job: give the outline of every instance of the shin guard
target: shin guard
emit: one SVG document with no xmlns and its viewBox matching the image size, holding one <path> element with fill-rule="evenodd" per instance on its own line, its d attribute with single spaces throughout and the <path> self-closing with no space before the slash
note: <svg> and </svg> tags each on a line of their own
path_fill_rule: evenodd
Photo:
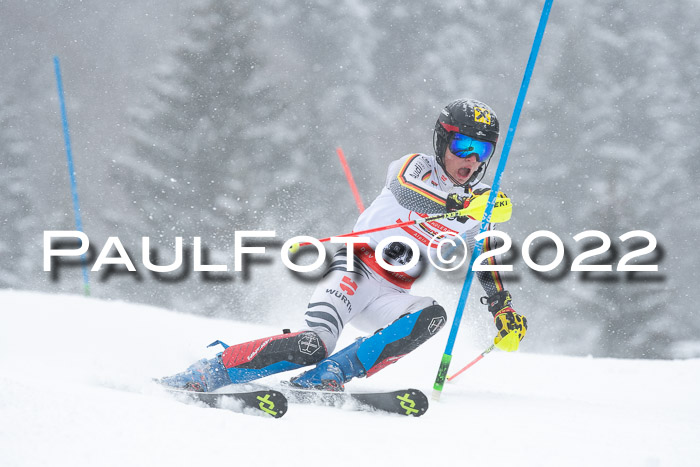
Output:
<svg viewBox="0 0 700 467">
<path fill-rule="evenodd" d="M 432 305 L 421 310 L 401 317 L 385 328 L 363 341 L 357 351 L 357 356 L 362 365 L 366 370 L 366 376 L 370 376 L 389 365 L 396 362 L 402 357 L 414 350 L 438 332 L 446 324 L 446 312 L 440 305 Z"/>
<path fill-rule="evenodd" d="M 221 355 L 221 362 L 227 371 L 232 383 L 244 383 L 273 374 L 303 367 L 321 361 L 327 354 L 325 346 L 316 333 L 312 331 L 287 333 L 227 347 Z"/>
</svg>

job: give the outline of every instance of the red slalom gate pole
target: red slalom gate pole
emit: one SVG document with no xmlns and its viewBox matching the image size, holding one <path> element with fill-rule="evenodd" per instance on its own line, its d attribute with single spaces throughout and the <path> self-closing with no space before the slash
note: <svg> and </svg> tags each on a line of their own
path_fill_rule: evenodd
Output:
<svg viewBox="0 0 700 467">
<path fill-rule="evenodd" d="M 361 214 L 365 209 L 363 203 L 353 177 L 349 166 L 342 150 L 339 146 L 336 150 L 345 174 L 347 180 L 353 194 L 356 203 Z"/>
</svg>

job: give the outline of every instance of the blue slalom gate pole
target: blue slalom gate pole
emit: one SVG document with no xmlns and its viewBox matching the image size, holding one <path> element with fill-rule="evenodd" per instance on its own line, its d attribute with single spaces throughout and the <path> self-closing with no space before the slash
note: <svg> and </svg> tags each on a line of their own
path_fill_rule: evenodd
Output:
<svg viewBox="0 0 700 467">
<path fill-rule="evenodd" d="M 72 152 L 65 102 L 59 60 L 57 56 L 53 56 L 56 79 L 62 121 L 64 141 L 66 150 L 68 169 L 69 173 L 76 228 L 77 231 L 83 232 L 80 208 Z M 87 260 L 84 254 L 81 256 L 82 262 L 82 270 L 85 295 L 90 295 L 90 290 L 87 265 Z"/>
<path fill-rule="evenodd" d="M 487 230 L 499 188 L 501 178 L 505 168 L 520 115 L 548 19 L 553 0 L 545 0 L 538 26 L 519 92 L 498 166 L 495 173 L 494 180 L 481 224 L 480 234 Z M 473 281 L 474 273 L 473 267 L 476 258 L 481 254 L 483 247 L 483 239 L 475 243 L 468 270 L 463 286 L 446 346 L 434 385 L 432 399 L 439 400 L 448 372 L 454 346 L 471 286 Z"/>
</svg>

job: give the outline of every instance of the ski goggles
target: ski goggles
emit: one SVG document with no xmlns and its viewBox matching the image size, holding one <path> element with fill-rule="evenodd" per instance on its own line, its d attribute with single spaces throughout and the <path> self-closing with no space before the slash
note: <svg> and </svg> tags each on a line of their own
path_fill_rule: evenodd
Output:
<svg viewBox="0 0 700 467">
<path fill-rule="evenodd" d="M 489 142 L 478 140 L 468 136 L 458 133 L 454 133 L 449 147 L 451 152 L 458 157 L 462 158 L 466 158 L 471 156 L 475 156 L 479 162 L 484 162 L 488 160 L 494 152 L 495 148 L 495 144 Z"/>
</svg>

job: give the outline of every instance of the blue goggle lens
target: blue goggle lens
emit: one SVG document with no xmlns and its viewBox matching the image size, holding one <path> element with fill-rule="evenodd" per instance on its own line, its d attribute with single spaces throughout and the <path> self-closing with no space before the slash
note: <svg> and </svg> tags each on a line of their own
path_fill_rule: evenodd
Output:
<svg viewBox="0 0 700 467">
<path fill-rule="evenodd" d="M 486 162 L 495 150 L 495 145 L 490 142 L 481 141 L 455 132 L 450 144 L 450 151 L 459 158 L 466 158 L 474 155 L 479 162 Z"/>
</svg>

